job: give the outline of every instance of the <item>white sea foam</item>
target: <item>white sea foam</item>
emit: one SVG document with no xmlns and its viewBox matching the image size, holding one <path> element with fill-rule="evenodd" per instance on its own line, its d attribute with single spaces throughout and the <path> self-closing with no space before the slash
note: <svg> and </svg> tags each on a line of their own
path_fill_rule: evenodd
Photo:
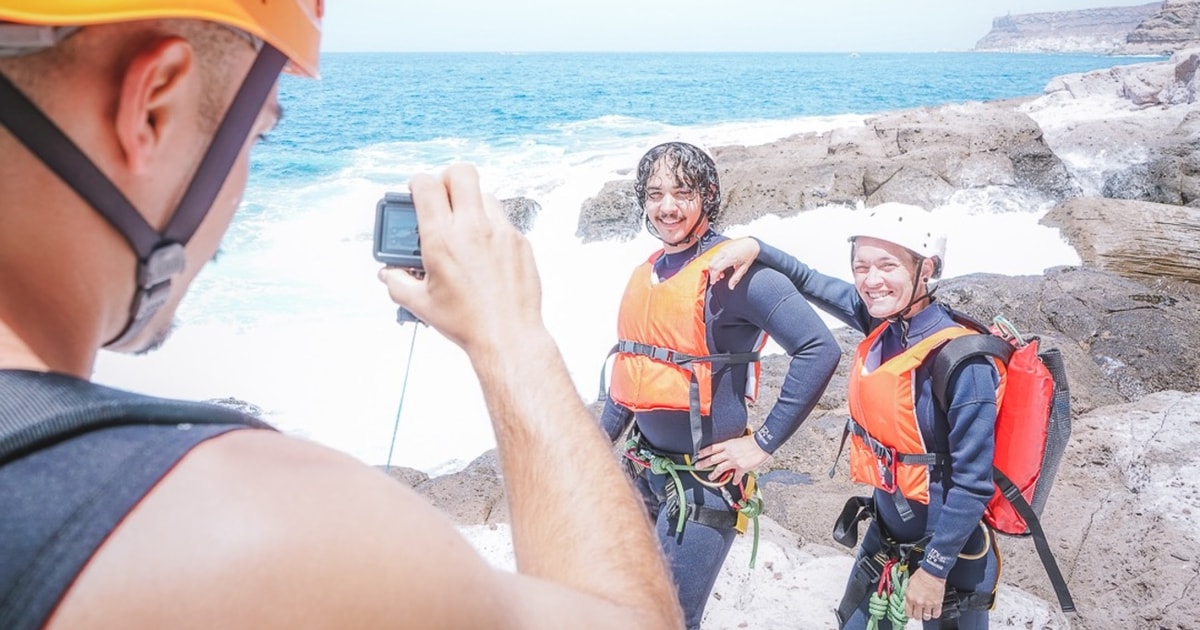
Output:
<svg viewBox="0 0 1200 630">
<path fill-rule="evenodd" d="M 98 381 L 148 393 L 194 399 L 233 397 L 257 404 L 280 429 L 341 449 L 371 464 L 387 459 L 411 345 L 414 349 L 392 463 L 434 472 L 455 470 L 495 444 L 476 378 L 461 351 L 428 328 L 395 325 L 395 308 L 376 279 L 369 248 L 375 203 L 386 190 L 399 190 L 410 175 L 464 158 L 478 163 L 485 186 L 502 197 L 526 194 L 543 206 L 529 235 L 542 274 L 545 319 L 584 398 L 595 400 L 603 357 L 614 341 L 616 309 L 629 270 L 658 246 L 645 232 L 630 241 L 581 244 L 575 235 L 580 205 L 608 180 L 627 178 L 643 150 L 661 140 L 684 139 L 708 146 L 764 142 L 802 132 L 862 123 L 860 117 L 842 116 L 767 123 L 722 124 L 699 127 L 663 127 L 631 138 L 612 133 L 602 142 L 579 143 L 571 136 L 495 144 L 444 140 L 365 147 L 352 157 L 354 167 L 334 177 L 291 188 L 253 180 L 246 200 L 259 214 L 241 217 L 219 262 L 201 275 L 179 313 L 179 328 L 166 348 L 142 358 L 102 354 L 95 376 Z M 1006 274 L 1035 274 L 1050 266 L 1079 262 L 1055 230 L 1036 224 L 1047 209 L 999 189 L 960 195 L 934 211 L 945 221 L 950 237 L 946 273 L 951 276 L 983 271 Z M 824 208 L 785 218 L 770 216 L 726 230 L 731 235 L 759 235 L 824 272 L 846 277 L 846 235 L 856 214 L 843 208 Z M 629 120 L 601 121 L 598 127 L 628 126 Z"/>
</svg>

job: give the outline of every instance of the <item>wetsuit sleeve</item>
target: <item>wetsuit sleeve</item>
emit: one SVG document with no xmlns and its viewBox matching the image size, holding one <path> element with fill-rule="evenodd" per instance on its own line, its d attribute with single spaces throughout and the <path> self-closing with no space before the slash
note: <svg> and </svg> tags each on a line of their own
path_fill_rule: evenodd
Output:
<svg viewBox="0 0 1200 630">
<path fill-rule="evenodd" d="M 947 417 L 949 429 L 948 439 L 951 463 L 949 488 L 921 567 L 935 577 L 946 578 L 967 541 L 977 528 L 993 492 L 993 468 L 995 422 L 997 413 L 996 394 L 999 379 L 997 370 L 989 358 L 977 357 L 966 362 L 950 384 L 950 402 Z"/>
<path fill-rule="evenodd" d="M 841 279 L 819 273 L 793 256 L 756 238 L 760 246 L 759 262 L 783 274 L 809 302 L 847 325 L 866 334 L 875 328 L 881 321 L 871 317 L 853 284 Z"/>
<path fill-rule="evenodd" d="M 840 359 L 840 349 L 828 328 L 811 307 L 780 273 L 761 267 L 746 276 L 747 318 L 762 329 L 792 357 L 777 400 L 762 425 L 755 433 L 756 443 L 768 453 L 772 453 L 791 437 L 816 406 Z"/>
<path fill-rule="evenodd" d="M 601 415 L 600 423 L 605 432 L 608 436 L 609 440 L 615 442 L 624 431 L 633 417 L 633 412 L 627 408 L 615 402 L 610 398 L 606 398 L 604 408 Z"/>
</svg>

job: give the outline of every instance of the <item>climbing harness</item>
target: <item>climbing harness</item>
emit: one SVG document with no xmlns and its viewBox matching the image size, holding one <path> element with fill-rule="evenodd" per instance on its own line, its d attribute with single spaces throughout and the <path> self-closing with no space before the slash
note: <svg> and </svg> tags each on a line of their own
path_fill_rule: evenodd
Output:
<svg viewBox="0 0 1200 630">
<path fill-rule="evenodd" d="M 670 477 L 669 491 L 681 502 L 686 495 L 680 473 L 687 473 L 698 483 L 708 488 L 719 491 L 732 511 L 717 510 L 696 505 L 685 505 L 677 506 L 676 534 L 682 534 L 687 519 L 718 528 L 733 528 L 744 534 L 749 521 L 753 521 L 753 541 L 750 563 L 751 568 L 755 567 L 760 534 L 759 527 L 759 518 L 763 510 L 763 501 L 757 483 L 757 474 L 751 470 L 738 484 L 732 483 L 733 471 L 728 472 L 715 482 L 706 479 L 704 473 L 710 473 L 714 468 L 701 468 L 693 465 L 690 454 L 674 455 L 650 449 L 634 430 L 625 444 L 623 454 L 627 461 L 640 470 Z M 739 498 L 735 498 L 730 490 L 730 486 L 738 488 Z"/>
<path fill-rule="evenodd" d="M 869 630 L 875 629 L 880 621 L 887 619 L 897 628 L 903 628 L 908 620 L 904 610 L 904 601 L 910 566 L 916 565 L 924 555 L 926 546 L 932 538 L 928 535 L 913 543 L 898 543 L 886 530 L 880 521 L 876 520 L 881 549 L 873 555 L 859 558 L 852 572 L 850 581 L 836 611 L 840 629 L 844 627 L 864 599 L 868 598 Z M 849 499 L 835 523 L 833 534 L 835 541 L 852 549 L 858 545 L 858 523 L 875 517 L 873 497 L 856 496 Z M 947 584 L 939 627 L 949 630 L 958 627 L 958 619 L 964 611 L 987 610 L 991 608 L 995 598 L 995 591 L 961 593 Z M 960 559 L 979 559 L 991 551 L 995 543 L 990 529 L 981 523 L 985 534 L 984 550 L 975 554 L 959 554 Z"/>
</svg>

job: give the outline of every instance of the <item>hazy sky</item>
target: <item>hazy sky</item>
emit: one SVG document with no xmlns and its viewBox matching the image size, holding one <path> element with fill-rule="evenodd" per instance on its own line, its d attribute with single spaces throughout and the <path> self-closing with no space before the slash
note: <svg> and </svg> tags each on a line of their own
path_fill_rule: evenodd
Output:
<svg viewBox="0 0 1200 630">
<path fill-rule="evenodd" d="M 992 19 L 1002 15 L 1086 8 L 1150 4 L 1145 0 L 673 0 L 605 0 L 601 2 L 562 0 L 426 0 L 415 3 L 396 0 L 327 0 L 323 51 L 861 51 L 967 51 L 990 30 Z"/>
</svg>

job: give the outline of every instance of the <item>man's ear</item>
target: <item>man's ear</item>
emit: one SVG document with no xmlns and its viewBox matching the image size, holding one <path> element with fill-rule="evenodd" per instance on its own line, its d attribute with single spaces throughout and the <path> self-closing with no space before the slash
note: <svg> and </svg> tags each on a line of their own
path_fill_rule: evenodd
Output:
<svg viewBox="0 0 1200 630">
<path fill-rule="evenodd" d="M 129 169 L 135 173 L 144 172 L 162 148 L 164 138 L 173 125 L 197 123 L 185 113 L 198 108 L 199 90 L 188 83 L 198 79 L 195 51 L 187 41 L 178 37 L 164 37 L 141 48 L 125 66 L 117 108 L 115 124 L 119 142 Z"/>
</svg>

